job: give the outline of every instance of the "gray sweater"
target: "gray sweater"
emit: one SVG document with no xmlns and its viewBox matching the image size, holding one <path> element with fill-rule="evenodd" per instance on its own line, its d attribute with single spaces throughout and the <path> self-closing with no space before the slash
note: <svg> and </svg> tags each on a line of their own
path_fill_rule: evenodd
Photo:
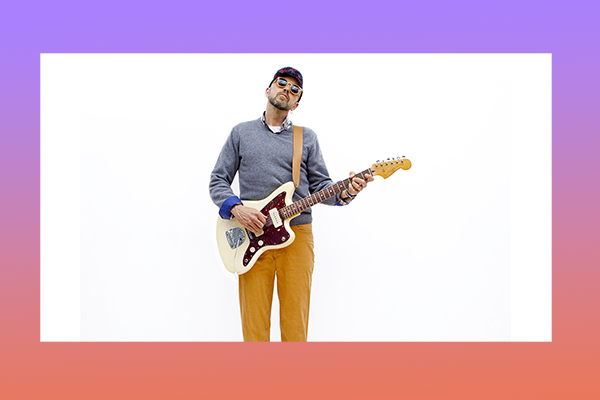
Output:
<svg viewBox="0 0 600 400">
<path fill-rule="evenodd" d="M 287 129 L 275 134 L 270 131 L 259 119 L 241 123 L 233 128 L 222 149 L 211 175 L 209 187 L 211 199 L 220 208 L 220 215 L 224 218 L 230 218 L 230 209 L 238 200 L 230 187 L 237 171 L 239 175 L 240 193 L 239 198 L 243 200 L 262 200 L 284 183 L 292 180 L 293 136 L 293 129 L 291 125 Z M 332 184 L 320 148 L 316 134 L 311 129 L 303 127 L 303 147 L 299 185 L 293 196 L 293 201 L 299 200 Z M 311 209 L 309 208 L 293 219 L 289 224 L 294 225 L 312 223 Z M 322 202 L 329 205 L 342 205 L 338 194 Z"/>
</svg>

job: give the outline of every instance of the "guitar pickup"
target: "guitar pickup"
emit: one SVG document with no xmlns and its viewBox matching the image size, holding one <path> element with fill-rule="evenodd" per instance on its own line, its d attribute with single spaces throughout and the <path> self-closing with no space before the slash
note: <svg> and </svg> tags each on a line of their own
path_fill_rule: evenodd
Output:
<svg viewBox="0 0 600 400">
<path fill-rule="evenodd" d="M 276 228 L 280 227 L 283 223 L 283 222 L 280 215 L 279 214 L 279 210 L 276 208 L 269 210 L 269 214 L 273 223 L 273 226 Z"/>
</svg>

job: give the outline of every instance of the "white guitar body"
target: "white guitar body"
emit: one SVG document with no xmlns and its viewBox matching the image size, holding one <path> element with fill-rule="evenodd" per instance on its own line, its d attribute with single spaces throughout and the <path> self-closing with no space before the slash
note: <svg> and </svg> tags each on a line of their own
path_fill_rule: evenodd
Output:
<svg viewBox="0 0 600 400">
<path fill-rule="evenodd" d="M 295 188 L 293 182 L 286 182 L 265 199 L 257 201 L 244 201 L 242 205 L 254 208 L 262 212 L 268 219 L 263 235 L 257 236 L 243 227 L 236 219 L 226 220 L 219 217 L 217 221 L 217 243 L 221 258 L 226 268 L 232 273 L 243 274 L 250 270 L 262 254 L 267 250 L 283 248 L 291 244 L 295 238 L 295 234 L 290 228 L 290 219 L 283 220 L 276 216 L 278 210 L 287 205 L 292 203 L 292 199 Z"/>
<path fill-rule="evenodd" d="M 258 201 L 245 201 L 242 205 L 258 209 L 267 219 L 262 234 L 257 236 L 243 227 L 236 219 L 226 220 L 218 217 L 217 226 L 217 242 L 221 258 L 226 268 L 232 273 L 243 274 L 249 271 L 264 252 L 269 250 L 282 248 L 291 244 L 295 238 L 295 234 L 290 228 L 289 221 L 303 211 L 349 188 L 351 177 L 320 190 L 305 198 L 292 203 L 293 194 L 295 190 L 293 182 L 288 182 L 282 185 L 266 198 Z M 408 170 L 411 166 L 410 160 L 397 158 L 391 160 L 379 161 L 370 168 L 356 174 L 356 176 L 366 180 L 366 174 L 383 176 L 384 180 L 399 169 Z"/>
</svg>

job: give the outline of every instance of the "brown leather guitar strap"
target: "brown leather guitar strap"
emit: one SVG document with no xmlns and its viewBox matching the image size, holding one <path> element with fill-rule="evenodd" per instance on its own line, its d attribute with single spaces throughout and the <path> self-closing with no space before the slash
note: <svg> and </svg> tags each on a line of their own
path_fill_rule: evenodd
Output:
<svg viewBox="0 0 600 400">
<path fill-rule="evenodd" d="M 300 174 L 300 165 L 302 157 L 303 139 L 303 129 L 301 126 L 297 126 L 293 125 L 293 143 L 294 147 L 293 158 L 293 181 L 296 188 L 297 188 L 299 184 Z"/>
</svg>

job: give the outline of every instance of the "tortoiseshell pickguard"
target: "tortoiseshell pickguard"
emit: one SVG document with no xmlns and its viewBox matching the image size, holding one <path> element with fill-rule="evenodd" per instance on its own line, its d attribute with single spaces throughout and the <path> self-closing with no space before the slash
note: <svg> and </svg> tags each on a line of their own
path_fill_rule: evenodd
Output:
<svg viewBox="0 0 600 400">
<path fill-rule="evenodd" d="M 246 266 L 250 263 L 260 249 L 269 246 L 280 245 L 289 241 L 290 235 L 286 229 L 284 224 L 277 228 L 274 227 L 268 212 L 274 208 L 280 209 L 286 206 L 285 201 L 286 192 L 284 191 L 271 200 L 271 201 L 260 210 L 262 214 L 267 217 L 267 222 L 263 228 L 264 233 L 260 236 L 256 236 L 251 232 L 247 230 L 246 231 L 250 240 L 247 250 L 244 254 L 243 265 Z M 256 250 L 253 252 L 250 250 L 252 249 Z"/>
</svg>

